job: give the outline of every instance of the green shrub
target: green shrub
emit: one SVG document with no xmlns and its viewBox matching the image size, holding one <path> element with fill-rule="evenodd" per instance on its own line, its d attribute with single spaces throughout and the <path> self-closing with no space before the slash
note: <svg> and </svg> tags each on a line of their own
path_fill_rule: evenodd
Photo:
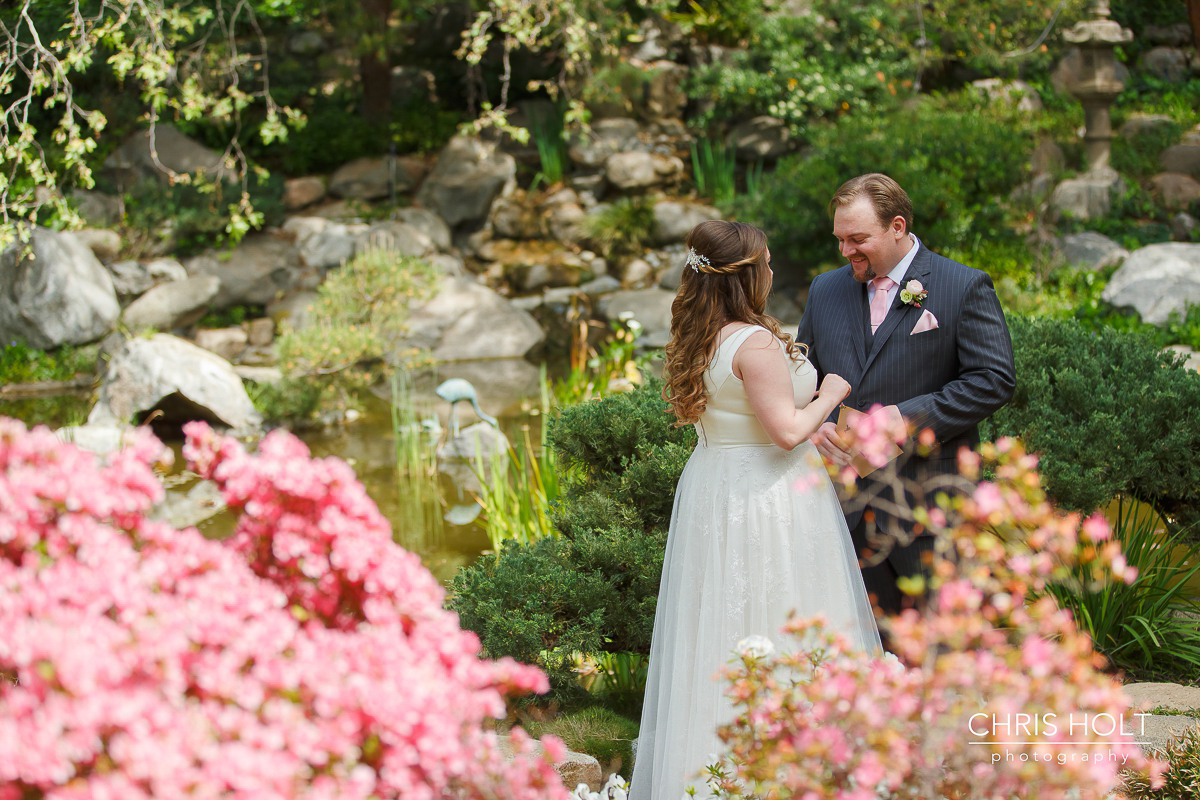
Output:
<svg viewBox="0 0 1200 800">
<path fill-rule="evenodd" d="M 203 180 L 167 185 L 148 177 L 134 184 L 125 195 L 126 225 L 137 233 L 133 239 L 166 236 L 174 241 L 173 252 L 181 256 L 196 253 L 208 247 L 237 244 L 248 230 L 241 220 L 241 185 L 218 181 L 214 183 Z M 256 227 L 278 225 L 284 220 L 283 179 L 277 176 L 262 177 L 252 172 L 248 177 L 249 200 L 257 217 Z"/>
<path fill-rule="evenodd" d="M 701 129 L 767 113 L 786 122 L 794 135 L 802 136 L 812 121 L 845 113 L 871 111 L 893 105 L 901 94 L 908 94 L 916 71 L 904 39 L 895 33 L 906 29 L 907 9 L 888 3 L 861 3 L 854 0 L 814 0 L 810 14 L 760 14 L 753 24 L 751 48 L 731 53 L 730 62 L 697 67 L 689 77 L 688 96 L 703 103 L 706 109 L 693 120 Z"/>
<path fill-rule="evenodd" d="M 576 539 L 548 538 L 525 545 L 509 540 L 500 554 L 487 554 L 459 572 L 451 583 L 448 606 L 459 614 L 461 625 L 479 635 L 484 650 L 492 657 L 510 656 L 521 662 L 540 665 L 551 679 L 551 699 L 574 706 L 586 698 L 574 671 L 574 655 L 593 656 L 610 649 L 648 653 L 666 532 L 647 532 L 632 528 L 613 528 L 601 532 L 580 534 Z"/>
<path fill-rule="evenodd" d="M 412 103 L 393 108 L 389 120 L 382 122 L 368 121 L 355 111 L 358 98 L 337 96 L 315 98 L 313 107 L 308 111 L 306 124 L 290 132 L 287 138 L 264 146 L 257 137 L 247 142 L 247 150 L 256 160 L 282 170 L 286 175 L 304 175 L 329 173 L 348 162 L 361 157 L 382 157 L 394 145 L 398 154 L 436 152 L 453 136 L 463 116 L 459 113 L 428 103 Z"/>
<path fill-rule="evenodd" d="M 395 364 L 406 364 L 417 354 L 393 352 L 404 331 L 409 309 L 436 292 L 438 273 L 428 262 L 383 249 L 372 249 L 354 257 L 343 266 L 330 272 L 318 291 L 310 325 L 297 331 L 285 326 L 277 341 L 280 363 L 286 379 L 280 388 L 261 390 L 259 404 L 269 419 L 285 422 L 304 422 L 306 417 L 295 418 L 291 415 L 308 408 L 308 416 L 325 405 L 349 403 L 349 394 L 383 378 Z"/>
<path fill-rule="evenodd" d="M 90 373 L 96 370 L 97 348 L 64 346 L 52 352 L 44 351 L 29 347 L 23 341 L 14 341 L 0 347 L 0 385 L 72 380 L 77 373 Z"/>
<path fill-rule="evenodd" d="M 1131 251 L 1150 244 L 1170 241 L 1172 236 L 1166 210 L 1157 204 L 1149 191 L 1132 181 L 1114 197 L 1110 210 L 1102 217 L 1086 220 L 1078 220 L 1067 216 L 1058 223 L 1059 234 L 1089 231 L 1100 233 L 1111 238 Z"/>
<path fill-rule="evenodd" d="M 925 107 L 876 117 L 854 115 L 814 131 L 812 152 L 781 159 L 774 173 L 764 176 L 759 194 L 734 203 L 738 218 L 764 228 L 770 237 L 774 261 L 815 273 L 822 264 L 840 263 L 827 209 L 829 199 L 845 179 L 868 172 L 885 172 L 899 182 L 910 195 L 914 208 L 914 232 L 933 250 L 972 249 L 984 241 L 1016 237 L 1006 225 L 1006 210 L 1002 200 L 1026 176 L 1028 157 L 1034 146 L 1031 132 L 1010 119 L 991 112 L 944 112 Z"/>
<path fill-rule="evenodd" d="M 638 195 L 618 199 L 606 208 L 590 215 L 584 221 L 585 235 L 606 258 L 618 258 L 642 254 L 655 231 L 654 200 L 648 196 Z"/>
<path fill-rule="evenodd" d="M 491 657 L 507 656 L 542 666 L 550 676 L 556 700 L 578 703 L 583 697 L 574 672 L 575 656 L 595 657 L 604 652 L 648 654 L 670 512 L 676 484 L 696 439 L 693 428 L 674 428 L 661 397 L 663 380 L 652 377 L 634 391 L 563 409 L 550 423 L 548 442 L 555 448 L 565 494 L 553 510 L 553 521 L 561 536 L 523 545 L 509 541 L 500 553 L 486 555 L 459 573 L 452 585 L 449 606 L 458 612 L 463 626 L 476 632 Z"/>
<path fill-rule="evenodd" d="M 1091 332 L 1073 320 L 1009 317 L 1018 382 L 1012 401 L 986 421 L 980 433 L 990 438 L 1008 435 L 1021 437 L 1030 451 L 1040 454 L 1040 470 L 1048 493 L 1063 508 L 1091 511 L 1105 506 L 1118 495 L 1139 500 L 1152 506 L 1176 530 L 1188 529 L 1200 516 L 1200 385 L 1200 374 L 1183 368 L 1181 357 L 1163 352 L 1146 337 L 1105 328 Z"/>
<path fill-rule="evenodd" d="M 1149 178 L 1163 171 L 1159 160 L 1162 152 L 1166 148 L 1179 143 L 1184 130 L 1181 124 L 1173 122 L 1145 129 L 1131 137 L 1119 136 L 1114 137 L 1111 148 L 1111 166 L 1125 176 L 1139 179 Z"/>
</svg>

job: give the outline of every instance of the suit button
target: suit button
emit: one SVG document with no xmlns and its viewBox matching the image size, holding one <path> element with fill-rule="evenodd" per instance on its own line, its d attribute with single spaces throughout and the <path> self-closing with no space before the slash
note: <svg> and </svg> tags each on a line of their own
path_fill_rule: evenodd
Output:
<svg viewBox="0 0 1200 800">
<path fill-rule="evenodd" d="M 857 405 L 859 409 L 863 409 L 864 410 L 868 407 L 868 403 L 864 400 L 860 400 Z"/>
</svg>

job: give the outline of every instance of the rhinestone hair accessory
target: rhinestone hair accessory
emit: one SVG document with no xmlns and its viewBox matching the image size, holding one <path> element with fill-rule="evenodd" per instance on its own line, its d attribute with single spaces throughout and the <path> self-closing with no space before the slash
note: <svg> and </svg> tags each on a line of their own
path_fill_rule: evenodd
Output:
<svg viewBox="0 0 1200 800">
<path fill-rule="evenodd" d="M 690 266 L 695 272 L 699 273 L 701 264 L 706 267 L 711 266 L 709 259 L 705 256 L 699 253 L 693 248 L 689 248 L 686 261 L 686 266 Z"/>
</svg>

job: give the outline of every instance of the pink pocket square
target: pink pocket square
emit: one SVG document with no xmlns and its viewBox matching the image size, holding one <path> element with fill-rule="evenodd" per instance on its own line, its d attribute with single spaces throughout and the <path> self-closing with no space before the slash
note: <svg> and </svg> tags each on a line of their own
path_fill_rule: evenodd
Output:
<svg viewBox="0 0 1200 800">
<path fill-rule="evenodd" d="M 910 335 L 913 335 L 936 329 L 940 326 L 936 318 L 928 309 L 925 309 L 918 321 L 910 333 Z"/>
</svg>

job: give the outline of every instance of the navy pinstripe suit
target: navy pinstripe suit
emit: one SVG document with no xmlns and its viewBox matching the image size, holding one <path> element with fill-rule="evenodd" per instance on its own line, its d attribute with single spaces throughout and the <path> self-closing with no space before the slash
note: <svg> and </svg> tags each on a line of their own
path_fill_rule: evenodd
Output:
<svg viewBox="0 0 1200 800">
<path fill-rule="evenodd" d="M 921 308 L 903 304 L 898 290 L 892 306 L 876 333 L 872 336 L 866 285 L 855 280 L 849 264 L 817 277 L 812 285 L 796 341 L 809 345 L 809 358 L 821 376 L 831 373 L 841 376 L 853 387 L 844 404 L 864 411 L 875 405 L 897 405 L 903 416 L 921 428 L 932 428 L 940 446 L 930 458 L 910 457 L 901 468 L 902 477 L 912 478 L 933 473 L 955 473 L 958 449 L 978 445 L 977 423 L 1008 402 L 1015 387 L 1015 370 L 1010 336 L 990 276 L 933 253 L 921 244 L 903 280 L 917 279 L 929 293 Z M 920 571 L 921 540 L 913 545 L 893 549 L 887 559 L 896 575 L 914 575 Z M 866 525 L 861 507 L 846 506 L 847 522 L 860 552 L 865 543 Z M 885 579 L 886 571 L 864 569 L 867 588 L 881 598 L 881 606 L 892 612 L 882 598 L 895 587 L 872 586 Z M 938 319 L 939 328 L 909 335 L 925 308 Z M 876 511 L 876 525 L 883 524 L 883 515 Z"/>
</svg>

